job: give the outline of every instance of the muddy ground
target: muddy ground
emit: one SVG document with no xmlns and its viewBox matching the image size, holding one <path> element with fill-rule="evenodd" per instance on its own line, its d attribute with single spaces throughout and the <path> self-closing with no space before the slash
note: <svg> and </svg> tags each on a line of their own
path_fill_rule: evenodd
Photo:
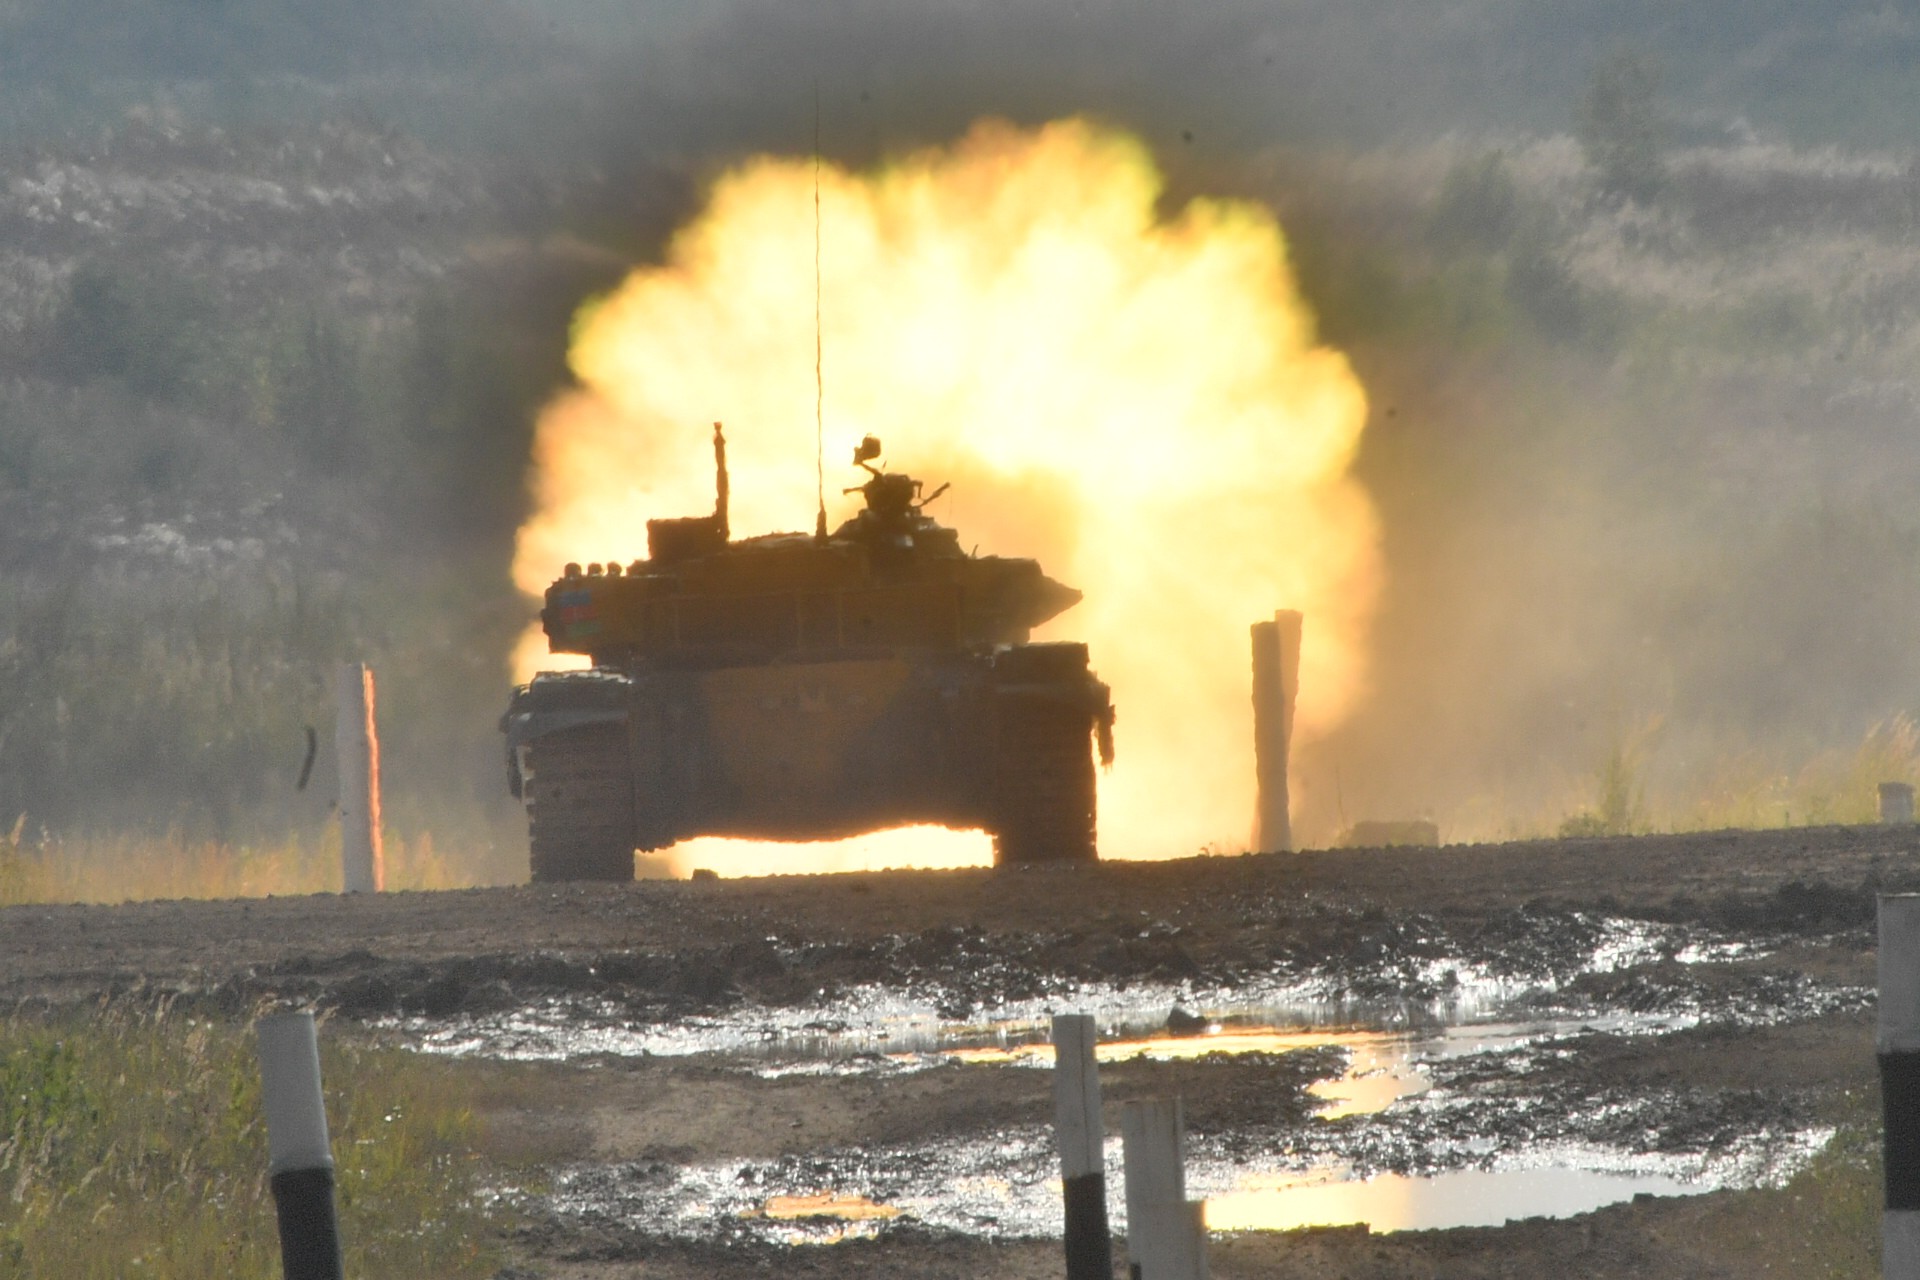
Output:
<svg viewBox="0 0 1920 1280">
<path fill-rule="evenodd" d="M 1478 1001 L 1564 1028 L 1553 1036 L 1421 1065 L 1426 1095 L 1376 1114 L 1330 1118 L 1309 1087 L 1341 1073 L 1344 1048 L 1126 1059 L 1102 1067 L 1110 1133 L 1127 1098 L 1182 1095 L 1195 1157 L 1225 1168 L 1260 1158 L 1337 1159 L 1360 1176 L 1525 1166 L 1530 1153 L 1570 1146 L 1751 1183 L 1779 1144 L 1871 1110 L 1874 892 L 1920 887 L 1920 834 L 1911 828 L 1827 828 L 1407 850 L 1351 851 L 1061 869 L 882 874 L 91 907 L 22 907 L 0 911 L 0 1001 L 12 1007 L 162 998 L 240 1017 L 268 998 L 320 1005 L 344 1032 L 476 1056 L 496 1140 L 551 1170 L 550 1194 L 527 1198 L 513 1274 L 520 1277 L 1059 1276 L 1060 1251 L 1016 1213 L 964 1223 L 908 1212 L 862 1238 L 828 1245 L 804 1223 L 781 1234 L 733 1206 L 762 1192 L 851 1190 L 879 1201 L 980 1172 L 943 1168 L 941 1152 L 983 1145 L 1044 1165 L 1047 1072 L 940 1055 L 944 1042 L 860 1047 L 878 1002 L 901 1001 L 943 1027 L 983 1027 L 1092 1006 L 1189 1033 L 1222 1009 L 1311 1006 L 1322 1023 L 1395 1026 L 1449 1016 Z M 1357 1228 L 1222 1233 L 1212 1243 L 1215 1276 L 1705 1276 L 1795 1273 L 1769 1230 L 1773 1192 L 1734 1190 L 1621 1203 L 1588 1214 L 1492 1227 L 1376 1234 Z M 826 1052 L 794 1047 L 838 1036 L 850 1043 Z"/>
</svg>

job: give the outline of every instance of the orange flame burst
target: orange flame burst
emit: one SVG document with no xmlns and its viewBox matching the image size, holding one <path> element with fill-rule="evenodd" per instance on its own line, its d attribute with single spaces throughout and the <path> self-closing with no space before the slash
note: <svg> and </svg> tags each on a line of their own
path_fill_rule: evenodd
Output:
<svg viewBox="0 0 1920 1280">
<path fill-rule="evenodd" d="M 1245 847 L 1254 800 L 1247 625 L 1285 606 L 1307 614 L 1296 733 L 1307 739 L 1337 724 L 1360 691 L 1377 576 L 1377 525 L 1369 499 L 1347 475 L 1363 424 L 1364 396 L 1344 357 L 1316 344 L 1272 214 L 1252 203 L 1196 200 L 1168 220 L 1155 213 L 1162 179 L 1140 142 L 1075 119 L 1030 131 L 984 122 L 950 150 L 927 151 L 871 175 L 819 170 L 828 513 L 836 524 L 855 501 L 836 494 L 855 441 L 880 435 L 896 468 L 954 487 L 931 511 L 983 552 L 1032 557 L 1087 598 L 1035 638 L 1085 638 L 1119 708 L 1117 767 L 1101 781 L 1101 852 L 1148 859 Z M 520 536 L 515 576 L 523 590 L 541 592 L 568 560 L 636 558 L 648 517 L 699 513 L 712 505 L 708 422 L 728 425 L 734 536 L 811 527 L 815 503 L 815 162 L 761 157 L 720 179 L 703 214 L 674 238 L 664 265 L 644 268 L 577 317 L 571 361 L 582 386 L 550 405 L 537 427 L 536 513 Z M 846 850 L 699 840 L 679 853 L 677 864 L 769 871 L 986 861 L 986 838 L 946 839 L 920 829 Z M 522 650 L 523 670 L 543 662 L 537 631 Z"/>
</svg>

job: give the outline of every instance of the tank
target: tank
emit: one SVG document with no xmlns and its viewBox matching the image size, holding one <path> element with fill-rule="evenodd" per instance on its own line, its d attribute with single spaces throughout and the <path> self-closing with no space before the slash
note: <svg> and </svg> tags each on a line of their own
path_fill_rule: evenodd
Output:
<svg viewBox="0 0 1920 1280">
<path fill-rule="evenodd" d="M 715 424 L 716 506 L 711 515 L 649 521 L 647 559 L 568 566 L 546 593 L 541 619 L 552 652 L 587 656 L 590 669 L 542 673 L 514 691 L 505 718 L 509 785 L 529 813 L 531 877 L 535 882 L 632 879 L 635 854 L 703 835 L 791 841 L 842 838 L 916 822 L 992 833 L 996 864 L 1093 861 L 1096 857 L 1095 757 L 1112 764 L 1114 708 L 1083 643 L 1030 643 L 1031 630 L 1077 604 L 1082 594 L 1046 576 L 1034 560 L 971 554 L 924 510 L 947 486 L 923 496 L 921 481 L 874 466 L 882 446 L 870 436 L 855 451 L 863 509 L 829 534 L 823 512 L 814 532 L 730 538 L 725 436 Z"/>
</svg>

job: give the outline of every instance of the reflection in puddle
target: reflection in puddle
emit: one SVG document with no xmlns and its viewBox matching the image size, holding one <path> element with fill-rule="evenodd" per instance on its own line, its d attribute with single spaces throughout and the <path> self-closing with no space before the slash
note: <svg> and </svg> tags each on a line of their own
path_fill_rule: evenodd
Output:
<svg viewBox="0 0 1920 1280">
<path fill-rule="evenodd" d="M 1230 1027 L 1215 1022 L 1204 1032 L 1191 1035 L 1144 1036 L 1129 1038 L 1103 1038 L 1096 1048 L 1096 1058 L 1103 1063 L 1144 1057 L 1156 1061 L 1192 1060 L 1215 1055 L 1281 1054 L 1304 1049 L 1334 1047 L 1407 1038 L 1383 1032 L 1312 1031 L 1259 1025 Z M 1050 1043 L 1031 1042 L 1004 1046 L 962 1047 L 939 1051 L 938 1056 L 968 1063 L 1052 1067 L 1054 1050 Z M 892 1055 L 897 1061 L 916 1062 L 923 1054 Z"/>
<path fill-rule="evenodd" d="M 1426 1037 L 1374 1031 L 1307 1031 L 1262 1027 L 1226 1027 L 1215 1022 L 1201 1035 L 1148 1037 L 1102 1041 L 1096 1048 L 1096 1058 L 1103 1063 L 1145 1058 L 1158 1061 L 1191 1060 L 1213 1056 L 1274 1055 L 1313 1049 L 1338 1048 L 1348 1052 L 1348 1067 L 1340 1077 L 1315 1081 L 1308 1091 L 1325 1102 L 1318 1114 L 1324 1119 L 1383 1111 L 1397 1100 L 1426 1091 L 1428 1084 L 1419 1061 L 1443 1051 L 1451 1035 L 1443 1028 Z M 932 1056 L 968 1063 L 1052 1067 L 1053 1051 L 1051 1044 L 1031 1043 L 1005 1047 L 955 1048 Z M 1479 1028 L 1473 1038 L 1475 1051 L 1485 1051 L 1492 1039 L 1512 1046 L 1567 1031 L 1544 1023 L 1526 1028 Z M 927 1054 L 890 1055 L 895 1062 L 918 1064 Z"/>
<path fill-rule="evenodd" d="M 1667 1196 L 1695 1194 L 1712 1188 L 1661 1175 L 1633 1175 L 1551 1166 L 1547 1168 L 1451 1171 L 1417 1179 L 1389 1173 L 1362 1180 L 1300 1180 L 1282 1176 L 1246 1178 L 1231 1190 L 1207 1197 L 1207 1226 L 1215 1231 L 1280 1230 L 1365 1223 L 1375 1232 L 1499 1225 L 1528 1217 L 1568 1217 L 1644 1194 Z"/>
<path fill-rule="evenodd" d="M 1696 1018 L 1621 1014 L 1603 1018 L 1435 1027 L 1418 1032 L 1326 1031 L 1212 1025 L 1202 1034 L 1181 1037 L 1157 1036 L 1102 1041 L 1095 1052 L 1100 1062 L 1116 1062 L 1144 1058 L 1163 1061 L 1260 1054 L 1271 1055 L 1332 1047 L 1347 1052 L 1347 1066 L 1341 1075 L 1312 1082 L 1308 1091 L 1326 1104 L 1316 1113 L 1322 1120 L 1381 1113 L 1400 1100 L 1427 1092 L 1431 1085 L 1427 1071 L 1432 1063 L 1475 1055 L 1507 1053 L 1598 1032 L 1617 1035 L 1661 1034 L 1696 1025 Z M 999 1048 L 957 1048 L 933 1054 L 889 1054 L 891 1062 L 920 1066 L 928 1059 L 945 1059 L 969 1063 L 1051 1067 L 1052 1045 L 1031 1043 Z"/>
<path fill-rule="evenodd" d="M 902 1213 L 898 1208 L 878 1204 L 863 1197 L 838 1195 L 829 1192 L 807 1195 L 779 1195 L 769 1198 L 760 1212 L 768 1219 L 789 1220 L 811 1218 L 827 1218 L 845 1221 L 858 1221 L 896 1218 Z"/>
<path fill-rule="evenodd" d="M 902 1210 L 893 1206 L 880 1204 L 861 1196 L 830 1193 L 776 1195 L 769 1198 L 755 1213 L 742 1213 L 743 1217 L 764 1219 L 766 1234 L 779 1242 L 792 1245 L 823 1245 L 874 1237 L 885 1223 L 902 1216 Z"/>
<path fill-rule="evenodd" d="M 1357 1038 L 1348 1045 L 1350 1057 L 1345 1075 L 1337 1079 L 1315 1081 L 1308 1091 L 1325 1102 L 1318 1115 L 1327 1120 L 1382 1112 L 1398 1100 L 1426 1091 L 1430 1082 L 1415 1067 L 1405 1038 Z"/>
</svg>

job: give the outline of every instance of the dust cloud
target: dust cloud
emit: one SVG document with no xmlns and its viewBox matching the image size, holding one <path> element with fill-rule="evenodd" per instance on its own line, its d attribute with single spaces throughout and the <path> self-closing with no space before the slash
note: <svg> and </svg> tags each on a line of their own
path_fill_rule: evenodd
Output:
<svg viewBox="0 0 1920 1280">
<path fill-rule="evenodd" d="M 1633 13 L 1575 25 L 1493 9 L 1458 15 L 1315 3 L 1278 13 L 1235 1 L 1182 8 L 1103 2 L 990 11 L 964 0 L 809 11 L 745 0 L 682 15 L 582 97 L 646 259 L 695 214 L 716 177 L 755 153 L 806 154 L 820 103 L 823 148 L 850 170 L 875 171 L 990 114 L 1030 125 L 1082 112 L 1144 139 L 1167 180 L 1159 212 L 1200 191 L 1272 210 L 1318 330 L 1359 372 L 1369 413 L 1350 475 L 1377 514 L 1379 538 L 1367 683 L 1296 752 L 1296 834 L 1320 844 L 1357 819 L 1432 817 L 1448 840 L 1544 834 L 1600 801 L 1617 756 L 1633 793 L 1615 818 L 1635 828 L 1859 818 L 1865 747 L 1898 737 L 1898 714 L 1919 707 L 1920 527 L 1909 513 L 1920 474 L 1911 445 L 1920 313 L 1911 238 L 1915 160 L 1906 129 L 1866 108 L 1892 74 L 1850 44 L 1839 16 L 1795 31 L 1795 68 L 1863 108 L 1814 112 L 1777 88 L 1778 67 L 1724 23 L 1651 36 Z M 1608 192 L 1574 134 L 1586 80 L 1611 50 L 1652 40 L 1664 61 L 1665 184 L 1635 201 Z M 959 476 L 896 425 L 878 427 L 896 463 L 936 481 Z M 1064 579 L 1089 588 L 1043 526 L 1009 538 Z M 985 539 L 992 530 L 964 486 L 941 518 Z M 1122 762 L 1146 731 L 1122 701 Z M 1210 824 L 1227 848 L 1245 840 L 1237 816 Z M 811 508 L 801 496 L 775 524 L 805 528 Z M 1084 630 L 1092 599 L 1059 627 Z M 1913 770 L 1911 754 L 1872 768 Z"/>
</svg>

